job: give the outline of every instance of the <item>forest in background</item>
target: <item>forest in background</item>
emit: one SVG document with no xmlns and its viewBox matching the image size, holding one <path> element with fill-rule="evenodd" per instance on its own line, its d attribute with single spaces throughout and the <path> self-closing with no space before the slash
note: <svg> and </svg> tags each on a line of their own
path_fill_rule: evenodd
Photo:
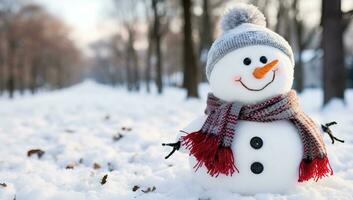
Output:
<svg viewBox="0 0 353 200">
<path fill-rule="evenodd" d="M 80 64 L 81 60 L 81 55 L 80 51 L 69 37 L 69 29 L 62 20 L 50 14 L 43 8 L 38 5 L 32 4 L 23 4 L 19 1 L 13 0 L 0 0 L 0 93 L 7 92 L 10 97 L 13 97 L 15 91 L 23 93 L 27 90 L 34 94 L 39 89 L 53 89 L 60 88 L 71 85 L 78 82 L 82 69 Z"/>
<path fill-rule="evenodd" d="M 95 42 L 90 45 L 93 55 L 84 55 L 70 37 L 70 28 L 59 18 L 51 14 L 42 7 L 27 1 L 7 0 L 0 0 L 0 93 L 12 97 L 16 90 L 23 94 L 27 91 L 34 93 L 39 90 L 47 90 L 56 89 L 72 85 L 86 78 L 91 78 L 103 83 L 115 86 L 125 87 L 132 92 L 142 90 L 150 91 L 155 87 L 158 93 L 163 93 L 164 86 L 175 86 L 185 88 L 188 97 L 198 97 L 198 84 L 206 80 L 204 72 L 208 49 L 219 32 L 218 21 L 226 8 L 239 1 L 217 0 L 110 0 L 112 6 L 106 9 L 110 17 L 116 24 L 116 32 L 113 36 L 105 38 Z M 256 5 L 265 14 L 269 28 L 276 31 L 289 41 L 294 51 L 296 64 L 295 75 L 295 87 L 299 92 L 308 87 L 322 87 L 324 91 L 324 99 L 326 103 L 333 98 L 344 98 L 344 90 L 353 86 L 353 27 L 351 22 L 353 17 L 353 7 L 349 10 L 341 10 L 341 0 L 318 0 L 321 4 L 321 19 L 313 21 L 308 11 L 303 8 L 305 0 L 251 0 L 243 1 Z"/>
</svg>

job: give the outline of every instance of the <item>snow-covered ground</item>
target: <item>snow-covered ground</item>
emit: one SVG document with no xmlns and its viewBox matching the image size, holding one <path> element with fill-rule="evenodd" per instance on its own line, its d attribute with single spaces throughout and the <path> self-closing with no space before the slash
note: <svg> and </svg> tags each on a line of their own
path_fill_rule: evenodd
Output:
<svg viewBox="0 0 353 200">
<path fill-rule="evenodd" d="M 186 100 L 184 91 L 178 89 L 168 88 L 163 96 L 127 93 L 124 89 L 113 88 L 88 81 L 64 90 L 9 100 L 4 97 L 0 97 L 0 200 L 37 200 L 115 200 L 120 199 L 167 200 L 186 199 L 199 200 L 257 199 L 261 200 L 274 199 L 353 199 L 353 90 L 346 93 L 347 106 L 343 106 L 340 102 L 333 102 L 322 111 L 321 106 L 322 93 L 318 90 L 306 90 L 300 98 L 305 110 L 321 122 L 338 121 L 339 125 L 332 127 L 337 137 L 345 139 L 346 143 L 331 145 L 327 134 L 325 137 L 332 166 L 335 172 L 335 176 L 316 182 L 300 184 L 287 194 L 258 194 L 254 196 L 246 196 L 218 190 L 205 191 L 197 185 L 193 183 L 187 155 L 180 153 L 174 154 L 171 159 L 164 160 L 164 157 L 171 149 L 162 147 L 160 143 L 174 141 L 178 131 L 196 117 L 201 114 L 205 106 L 206 86 L 201 87 L 202 100 Z M 39 159 L 38 152 L 28 156 L 28 151 L 38 149 L 45 152 Z M 105 175 L 107 175 L 105 184 L 100 183 Z"/>
</svg>

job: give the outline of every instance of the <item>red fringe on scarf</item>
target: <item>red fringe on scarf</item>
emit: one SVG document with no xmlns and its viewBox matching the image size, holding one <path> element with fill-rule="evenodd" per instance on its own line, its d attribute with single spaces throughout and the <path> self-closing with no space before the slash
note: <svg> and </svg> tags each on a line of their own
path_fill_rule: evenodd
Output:
<svg viewBox="0 0 353 200">
<path fill-rule="evenodd" d="M 200 167 L 204 166 L 208 169 L 207 173 L 211 175 L 216 177 L 220 174 L 228 175 L 232 175 L 235 171 L 239 172 L 234 163 L 234 158 L 232 150 L 230 147 L 225 147 L 220 145 L 220 137 L 204 133 L 200 131 L 198 131 L 186 135 L 181 137 L 182 144 L 185 148 L 190 150 L 190 155 L 192 155 L 196 158 L 197 162 L 194 167 L 196 172 Z M 310 161 L 306 160 L 302 160 L 299 167 L 299 177 L 298 182 L 303 182 L 308 180 L 313 179 L 317 181 L 322 178 L 333 174 L 333 171 L 330 165 L 328 158 L 326 156 L 321 159 L 315 159 Z"/>
<path fill-rule="evenodd" d="M 333 174 L 333 171 L 331 167 L 328 159 L 326 155 L 324 158 L 320 159 L 315 159 L 310 161 L 306 160 L 302 160 L 300 164 L 299 173 L 299 178 L 298 182 L 302 182 L 307 181 L 313 178 L 316 182 L 317 181 L 322 178 Z"/>
<path fill-rule="evenodd" d="M 202 131 L 197 131 L 181 137 L 183 147 L 184 146 L 190 150 L 190 155 L 196 156 L 197 164 L 193 167 L 197 170 L 204 165 L 207 169 L 209 174 L 216 177 L 220 174 L 228 175 L 232 175 L 235 171 L 239 172 L 237 168 L 235 167 L 234 162 L 234 158 L 232 150 L 230 147 L 224 147 L 220 145 L 220 137 L 207 134 L 200 132 Z"/>
</svg>

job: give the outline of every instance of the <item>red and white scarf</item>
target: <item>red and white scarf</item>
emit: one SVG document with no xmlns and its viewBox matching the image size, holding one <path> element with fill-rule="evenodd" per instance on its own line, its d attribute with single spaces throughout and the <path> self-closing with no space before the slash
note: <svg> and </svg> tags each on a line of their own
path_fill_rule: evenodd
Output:
<svg viewBox="0 0 353 200">
<path fill-rule="evenodd" d="M 196 170 L 201 166 L 205 166 L 211 176 L 217 176 L 220 174 L 231 175 L 238 170 L 234 163 L 235 156 L 233 154 L 231 147 L 234 135 L 237 134 L 236 125 L 239 120 L 255 121 L 264 123 L 279 120 L 288 120 L 294 124 L 298 130 L 304 149 L 303 157 L 299 167 L 299 182 L 305 181 L 312 179 L 317 180 L 325 176 L 332 175 L 333 171 L 330 165 L 321 133 L 318 127 L 311 118 L 300 109 L 296 93 L 293 89 L 289 93 L 277 96 L 260 103 L 249 105 L 242 105 L 238 103 L 231 103 L 223 101 L 219 99 L 210 93 L 207 100 L 207 106 L 205 112 L 208 116 L 200 131 L 190 133 L 180 138 L 181 144 L 190 150 L 190 155 L 193 155 L 197 159 Z"/>
</svg>

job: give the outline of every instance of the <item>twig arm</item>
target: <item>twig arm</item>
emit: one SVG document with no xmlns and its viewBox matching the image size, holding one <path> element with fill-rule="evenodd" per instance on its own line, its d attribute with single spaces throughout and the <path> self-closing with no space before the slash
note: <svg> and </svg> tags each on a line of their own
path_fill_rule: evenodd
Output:
<svg viewBox="0 0 353 200">
<path fill-rule="evenodd" d="M 335 125 L 338 123 L 334 121 L 332 122 L 330 122 L 323 125 L 321 125 L 321 127 L 323 131 L 324 132 L 328 134 L 332 142 L 333 145 L 335 141 L 337 141 L 343 143 L 344 143 L 344 140 L 339 139 L 333 135 L 333 134 L 330 128 L 329 127 L 333 125 Z"/>
<path fill-rule="evenodd" d="M 181 143 L 179 140 L 178 142 L 172 143 L 162 143 L 162 146 L 169 146 L 173 147 L 172 151 L 164 158 L 167 159 L 172 155 L 176 152 L 175 151 L 179 150 L 181 145 Z"/>
</svg>

